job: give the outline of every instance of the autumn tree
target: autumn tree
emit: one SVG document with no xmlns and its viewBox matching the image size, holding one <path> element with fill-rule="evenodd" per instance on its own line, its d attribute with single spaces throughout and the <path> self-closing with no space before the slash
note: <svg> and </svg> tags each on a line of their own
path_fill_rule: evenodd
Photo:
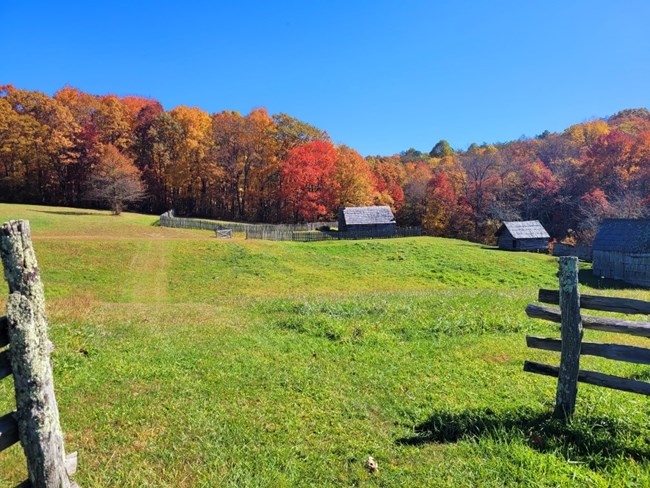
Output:
<svg viewBox="0 0 650 488">
<path fill-rule="evenodd" d="M 179 187 L 187 182 L 187 172 L 178 163 L 183 137 L 183 129 L 179 122 L 168 112 L 164 112 L 153 119 L 147 130 L 146 139 L 150 146 L 147 152 L 148 157 L 141 172 L 150 192 L 151 209 L 158 213 L 173 208 L 179 196 Z"/>
<path fill-rule="evenodd" d="M 131 110 L 114 95 L 108 95 L 101 98 L 99 105 L 92 115 L 92 121 L 98 132 L 101 143 L 113 145 L 121 151 L 126 152 L 130 150 L 133 143 L 133 136 L 132 129 L 133 123 Z"/>
<path fill-rule="evenodd" d="M 430 157 L 435 158 L 441 158 L 455 155 L 454 154 L 454 151 L 446 140 L 440 140 L 432 149 L 429 154 Z"/>
<path fill-rule="evenodd" d="M 597 141 L 599 137 L 607 135 L 611 130 L 610 126 L 603 120 L 595 120 L 595 121 L 576 124 L 565 130 L 565 134 L 577 145 L 585 150 L 590 150 Z"/>
<path fill-rule="evenodd" d="M 33 183 L 32 177 L 36 169 L 36 161 L 47 157 L 43 142 L 46 130 L 35 118 L 28 114 L 18 114 L 5 98 L 0 98 L 0 199 L 5 202 L 10 201 L 35 201 L 38 197 L 39 189 Z"/>
<path fill-rule="evenodd" d="M 434 174 L 425 162 L 410 162 L 403 165 L 406 175 L 404 186 L 404 203 L 398 212 L 397 219 L 402 225 L 409 226 L 420 226 L 426 211 L 427 201 L 427 191 L 429 182 Z"/>
<path fill-rule="evenodd" d="M 633 178 L 631 182 L 631 189 L 636 192 L 650 196 L 650 130 L 640 133 L 637 137 L 632 148 L 630 156 L 635 169 Z"/>
<path fill-rule="evenodd" d="M 280 159 L 284 159 L 287 155 L 288 151 L 300 145 L 317 140 L 326 141 L 331 140 L 326 132 L 314 126 L 299 120 L 285 113 L 279 113 L 272 116 L 275 126 L 275 136 L 277 140 L 278 155 Z"/>
<path fill-rule="evenodd" d="M 646 108 L 637 108 L 635 109 L 625 109 L 608 118 L 607 123 L 612 128 L 623 132 L 634 137 L 639 134 L 650 130 L 650 111 Z"/>
<path fill-rule="evenodd" d="M 274 121 L 265 109 L 261 108 L 252 111 L 246 117 L 246 135 L 245 139 L 246 159 L 244 166 L 242 193 L 241 194 L 244 205 L 241 209 L 241 213 L 249 220 L 266 221 L 274 221 L 279 217 L 280 209 L 281 161 L 279 157 L 277 133 L 277 127 Z"/>
<path fill-rule="evenodd" d="M 614 130 L 604 135 L 599 136 L 587 152 L 587 158 L 583 167 L 583 178 L 590 183 L 592 188 L 600 188 L 608 194 L 618 194 L 626 190 L 629 184 L 633 166 L 632 152 L 634 141 L 632 137 L 619 130 Z"/>
<path fill-rule="evenodd" d="M 337 149 L 338 155 L 335 166 L 335 171 L 333 177 L 333 184 L 338 187 L 338 202 L 339 206 L 365 206 L 373 204 L 374 188 L 374 180 L 373 175 L 367 161 L 356 151 L 346 146 L 339 146 Z"/>
<path fill-rule="evenodd" d="M 384 157 L 377 156 L 366 158 L 369 164 L 375 179 L 374 205 L 386 205 L 390 206 L 394 213 L 398 212 L 404 203 L 404 192 L 403 187 L 406 181 L 406 172 L 398 157 Z"/>
<path fill-rule="evenodd" d="M 224 213 L 228 218 L 250 219 L 254 217 L 258 209 L 269 211 L 278 188 L 280 164 L 275 151 L 275 125 L 265 109 L 256 109 L 245 117 L 237 112 L 227 111 L 212 115 L 212 147 L 211 156 L 222 169 L 224 177 L 222 188 Z"/>
<path fill-rule="evenodd" d="M 284 211 L 287 218 L 293 221 L 315 221 L 332 217 L 336 209 L 339 187 L 334 181 L 334 176 L 338 154 L 333 144 L 329 142 L 317 140 L 305 144 L 292 149 L 283 163 L 281 172 L 282 182 L 282 197 L 285 202 L 285 207 Z"/>
<path fill-rule="evenodd" d="M 494 146 L 470 147 L 470 148 L 461 160 L 465 171 L 466 179 L 464 187 L 465 198 L 472 208 L 474 227 L 474 239 L 483 240 L 486 236 L 484 227 L 488 220 L 490 207 L 494 199 L 494 186 L 496 182 L 497 168 L 501 161 L 500 155 Z"/>
<path fill-rule="evenodd" d="M 66 86 L 55 93 L 53 98 L 67 107 L 70 111 L 78 124 L 83 126 L 92 120 L 93 114 L 99 109 L 101 102 L 101 98 L 84 92 L 76 88 Z"/>
<path fill-rule="evenodd" d="M 110 208 L 114 215 L 119 215 L 127 204 L 141 200 L 145 194 L 139 171 L 135 166 L 132 160 L 122 154 L 115 146 L 106 145 L 101 155 L 98 166 L 88 182 L 87 199 L 98 202 Z"/>
<path fill-rule="evenodd" d="M 29 124 L 31 133 L 28 140 L 33 146 L 30 152 L 30 156 L 23 162 L 25 171 L 24 177 L 32 192 L 41 203 L 65 202 L 67 194 L 66 184 L 68 180 L 67 170 L 69 165 L 75 161 L 75 148 L 76 138 L 79 128 L 68 108 L 56 100 L 40 92 L 35 91 L 19 90 L 13 87 L 7 86 L 0 89 L 5 95 L 6 100 L 18 115 L 32 117 Z"/>
<path fill-rule="evenodd" d="M 178 123 L 182 129 L 183 136 L 178 151 L 177 170 L 182 179 L 176 182 L 182 186 L 179 192 L 183 207 L 182 211 L 191 215 L 196 214 L 211 215 L 214 201 L 218 196 L 217 184 L 223 173 L 215 162 L 208 157 L 211 146 L 211 118 L 209 114 L 197 108 L 178 106 L 169 113 Z"/>
<path fill-rule="evenodd" d="M 426 211 L 423 220 L 423 227 L 430 235 L 452 237 L 468 239 L 472 232 L 471 209 L 465 200 L 457 196 L 451 183 L 446 174 L 441 172 L 434 175 L 428 185 L 429 192 L 427 202 Z"/>
</svg>

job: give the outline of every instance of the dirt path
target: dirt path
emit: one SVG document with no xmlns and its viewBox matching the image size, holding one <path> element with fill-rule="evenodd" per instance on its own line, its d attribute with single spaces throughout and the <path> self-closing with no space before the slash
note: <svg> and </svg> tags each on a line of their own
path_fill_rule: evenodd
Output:
<svg viewBox="0 0 650 488">
<path fill-rule="evenodd" d="M 130 269 L 134 278 L 132 292 L 132 300 L 136 303 L 162 303 L 166 301 L 167 295 L 167 256 L 169 243 L 163 240 L 152 240 L 144 243 L 141 248 L 133 257 L 130 264 Z"/>
</svg>

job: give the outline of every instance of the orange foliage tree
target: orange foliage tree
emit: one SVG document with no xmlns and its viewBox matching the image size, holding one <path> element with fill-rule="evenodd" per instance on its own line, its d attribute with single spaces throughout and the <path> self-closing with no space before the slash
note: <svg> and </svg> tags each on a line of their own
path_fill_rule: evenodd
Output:
<svg viewBox="0 0 650 488">
<path fill-rule="evenodd" d="M 106 145 L 100 157 L 99 164 L 89 181 L 89 185 L 86 198 L 108 206 L 114 215 L 119 215 L 124 209 L 126 204 L 140 201 L 144 196 L 144 190 L 139 171 L 135 166 L 132 160 L 122 154 L 115 146 Z"/>
<path fill-rule="evenodd" d="M 372 204 L 375 191 L 374 184 L 374 178 L 368 162 L 356 151 L 346 146 L 339 146 L 337 149 L 338 155 L 335 165 L 335 169 L 333 177 L 333 183 L 338 189 L 338 202 L 339 206 L 366 206 Z"/>
</svg>

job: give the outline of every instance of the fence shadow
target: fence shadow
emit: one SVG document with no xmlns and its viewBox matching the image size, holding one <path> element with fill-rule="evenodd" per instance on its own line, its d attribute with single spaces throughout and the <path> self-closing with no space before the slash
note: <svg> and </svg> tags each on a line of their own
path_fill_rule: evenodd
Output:
<svg viewBox="0 0 650 488">
<path fill-rule="evenodd" d="M 412 436 L 398 439 L 396 444 L 416 446 L 432 443 L 443 444 L 484 437 L 492 437 L 507 442 L 518 438 L 537 451 L 545 453 L 555 452 L 564 454 L 565 458 L 586 463 L 593 469 L 601 469 L 623 457 L 641 461 L 650 461 L 650 445 L 633 441 L 639 434 L 633 425 L 625 424 L 612 418 L 591 416 L 575 417 L 568 425 L 553 417 L 551 412 L 526 410 L 495 412 L 490 409 L 471 409 L 460 412 L 439 411 L 433 413 L 428 420 L 416 426 Z"/>
</svg>

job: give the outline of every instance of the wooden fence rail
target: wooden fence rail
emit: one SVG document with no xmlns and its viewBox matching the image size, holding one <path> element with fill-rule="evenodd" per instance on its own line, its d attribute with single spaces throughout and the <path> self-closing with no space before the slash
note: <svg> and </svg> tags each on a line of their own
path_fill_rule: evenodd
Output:
<svg viewBox="0 0 650 488">
<path fill-rule="evenodd" d="M 565 419 L 570 419 L 574 413 L 579 382 L 630 392 L 650 395 L 650 383 L 591 371 L 579 370 L 580 355 L 588 355 L 637 364 L 650 364 L 650 350 L 642 347 L 614 344 L 583 342 L 583 329 L 592 329 L 646 337 L 650 337 L 650 323 L 584 315 L 579 312 L 581 308 L 629 314 L 650 314 L 650 302 L 623 298 L 584 295 L 580 296 L 578 286 L 578 257 L 559 257 L 559 291 L 540 289 L 538 297 L 539 302 L 560 305 L 560 309 L 532 304 L 526 306 L 526 312 L 530 317 L 552 321 L 560 324 L 561 339 L 526 336 L 527 347 L 562 353 L 559 367 L 528 361 L 524 362 L 524 371 L 558 378 L 555 409 L 555 415 Z"/>
<path fill-rule="evenodd" d="M 209 230 L 213 231 L 222 230 L 230 230 L 233 232 L 247 232 L 251 230 L 261 232 L 282 232 L 315 231 L 324 228 L 337 227 L 338 222 L 314 222 L 299 224 L 261 224 L 237 222 L 220 222 L 190 218 L 176 217 L 171 210 L 161 215 L 159 219 L 159 224 L 163 227 Z"/>
<path fill-rule="evenodd" d="M 422 232 L 421 228 L 413 228 L 396 228 L 394 232 L 389 234 L 379 231 L 347 231 L 343 232 L 337 231 L 317 231 L 313 232 L 297 231 L 288 231 L 280 229 L 265 229 L 251 228 L 246 231 L 246 239 L 259 239 L 277 241 L 287 241 L 308 242 L 338 240 L 382 239 L 390 238 L 411 237 L 421 236 Z"/>
<path fill-rule="evenodd" d="M 60 427 L 58 409 L 55 397 L 50 356 L 53 347 L 47 336 L 48 323 L 46 319 L 44 293 L 39 270 L 31 241 L 29 225 L 27 221 L 11 221 L 0 227 L 0 255 L 10 293 L 7 306 L 7 316 L 0 318 L 0 347 L 10 346 L 0 353 L 0 379 L 13 375 L 17 410 L 0 417 L 0 452 L 20 441 L 27 460 L 28 480 L 20 485 L 38 488 L 65 488 L 77 485 L 69 479 L 76 469 L 76 452 L 66 457 L 63 444 L 63 435 Z"/>
<path fill-rule="evenodd" d="M 246 234 L 246 239 L 252 239 L 278 241 L 314 242 L 319 241 L 371 239 L 422 236 L 422 228 L 408 227 L 397 228 L 394 233 L 388 234 L 376 231 L 338 232 L 329 229 L 338 227 L 338 222 L 315 222 L 300 224 L 261 224 L 230 222 L 219 222 L 188 218 L 176 217 L 171 209 L 160 216 L 160 225 L 164 227 L 211 230 L 219 237 L 226 234 L 218 234 L 221 231 L 242 232 Z"/>
</svg>

